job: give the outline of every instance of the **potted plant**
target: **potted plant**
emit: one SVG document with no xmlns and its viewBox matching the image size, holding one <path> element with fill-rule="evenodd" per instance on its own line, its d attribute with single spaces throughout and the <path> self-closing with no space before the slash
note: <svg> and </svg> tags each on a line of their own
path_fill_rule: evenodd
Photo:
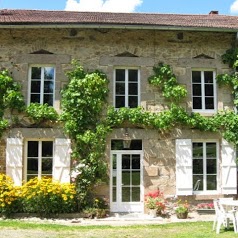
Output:
<svg viewBox="0 0 238 238">
<path fill-rule="evenodd" d="M 188 216 L 189 209 L 189 205 L 187 201 L 182 202 L 180 199 L 177 204 L 177 207 L 175 208 L 175 212 L 177 216 L 178 219 L 186 219 Z"/>
<path fill-rule="evenodd" d="M 215 214 L 214 204 L 212 203 L 201 203 L 196 206 L 196 211 L 197 209 L 198 214 Z"/>
<path fill-rule="evenodd" d="M 149 210 L 149 212 L 150 216 L 155 217 L 157 216 L 157 214 L 161 215 L 165 208 L 165 200 L 162 192 L 158 190 L 155 191 L 151 192 L 150 192 L 145 195 L 145 205 Z"/>
</svg>

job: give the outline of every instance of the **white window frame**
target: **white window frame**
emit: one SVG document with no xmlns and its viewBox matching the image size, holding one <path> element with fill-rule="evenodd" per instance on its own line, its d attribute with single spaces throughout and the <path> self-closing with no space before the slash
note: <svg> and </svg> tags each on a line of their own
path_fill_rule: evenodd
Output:
<svg viewBox="0 0 238 238">
<path fill-rule="evenodd" d="M 31 76 L 32 68 L 34 67 L 38 67 L 42 68 L 46 67 L 50 67 L 54 68 L 54 77 L 53 82 L 54 80 L 53 97 L 53 104 L 49 106 L 53 106 L 54 108 L 55 100 L 55 93 L 56 75 L 56 66 L 52 64 L 33 64 L 29 66 L 28 75 L 28 106 L 31 102 L 31 83 L 32 81 Z M 41 74 L 41 81 L 40 98 L 40 104 L 43 104 L 44 88 L 44 78 Z M 44 73 L 42 72 L 41 72 L 42 74 Z"/>
<path fill-rule="evenodd" d="M 52 150 L 52 173 L 51 175 L 53 179 L 54 162 L 54 159 L 55 143 L 53 139 L 39 139 L 31 138 L 33 139 L 29 139 L 25 140 L 24 147 L 24 170 L 23 168 L 24 173 L 23 177 L 24 181 L 27 181 L 27 166 L 28 160 L 27 162 L 28 157 L 27 156 L 28 142 L 31 141 L 37 141 L 39 143 L 38 146 L 39 150 L 38 151 L 38 176 L 39 180 L 43 175 L 42 174 L 42 166 L 41 168 L 42 161 L 42 157 L 41 153 L 42 143 L 44 141 L 49 141 L 53 142 Z"/>
<path fill-rule="evenodd" d="M 196 68 L 192 68 L 191 75 L 191 86 L 192 104 L 192 110 L 193 112 L 208 113 L 215 113 L 217 110 L 217 93 L 216 78 L 216 73 L 214 69 L 206 69 Z M 214 109 L 205 109 L 205 89 L 204 84 L 205 86 L 204 77 L 204 72 L 206 72 L 207 71 L 212 71 L 213 73 L 213 77 L 214 95 Z M 200 109 L 194 109 L 193 106 L 193 90 L 192 73 L 194 71 L 200 71 L 201 75 L 201 80 L 202 90 L 201 94 L 202 102 L 202 108 Z"/>
<path fill-rule="evenodd" d="M 203 143 L 203 172 L 204 170 L 203 177 L 203 181 L 204 189 L 199 191 L 198 190 L 194 190 L 194 187 L 193 190 L 193 194 L 198 195 L 196 194 L 209 195 L 218 194 L 219 192 L 219 185 L 220 177 L 219 162 L 220 158 L 219 149 L 219 141 L 217 140 L 212 140 L 206 139 L 208 140 L 192 140 L 192 152 L 193 150 L 193 143 Z M 217 186 L 216 190 L 206 190 L 205 188 L 207 184 L 206 183 L 206 174 L 207 176 L 206 169 L 206 149 L 204 145 L 206 143 L 216 143 L 216 156 L 217 154 L 216 162 L 217 172 L 216 176 L 217 182 Z M 192 181 L 193 179 L 193 175 L 194 175 L 192 170 Z M 192 159 L 193 161 L 193 157 L 192 155 Z"/>
<path fill-rule="evenodd" d="M 125 76 L 125 107 L 127 107 L 128 109 L 129 105 L 128 101 L 129 97 L 128 78 L 128 70 L 137 70 L 138 72 L 138 103 L 137 107 L 139 107 L 141 102 L 141 96 L 140 77 L 141 73 L 139 68 L 137 67 L 115 67 L 114 69 L 113 76 L 114 80 L 113 89 L 113 104 L 116 109 L 116 70 L 118 69 L 122 69 L 126 71 Z M 119 109 L 118 107 L 117 109 Z"/>
</svg>

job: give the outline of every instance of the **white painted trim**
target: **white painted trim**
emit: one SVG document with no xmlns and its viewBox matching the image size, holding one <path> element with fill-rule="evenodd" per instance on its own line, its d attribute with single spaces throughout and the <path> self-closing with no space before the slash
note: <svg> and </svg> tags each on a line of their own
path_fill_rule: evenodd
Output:
<svg viewBox="0 0 238 238">
<path fill-rule="evenodd" d="M 192 140 L 192 144 L 195 143 L 203 143 L 203 152 L 204 156 L 205 154 L 206 149 L 205 151 L 204 143 L 216 143 L 216 152 L 217 156 L 216 160 L 217 174 L 217 189 L 215 190 L 209 190 L 197 191 L 193 190 L 193 194 L 198 195 L 213 195 L 218 194 L 222 191 L 220 191 L 220 186 L 219 186 L 221 183 L 220 172 L 219 165 L 220 157 L 219 148 L 220 148 L 219 144 L 219 140 L 214 139 L 208 140 L 210 139 L 206 139 L 202 140 Z M 206 171 L 206 167 L 204 161 L 205 158 L 203 156 L 203 171 Z M 207 174 L 206 172 L 205 176 L 205 178 Z M 204 173 L 203 175 L 203 180 L 204 178 Z M 206 183 L 205 184 L 206 186 Z"/>
<path fill-rule="evenodd" d="M 129 95 L 128 80 L 128 70 L 133 69 L 138 71 L 138 106 L 142 105 L 141 104 L 141 71 L 139 67 L 117 67 L 115 66 L 113 70 L 113 105 L 117 110 L 116 105 L 116 71 L 117 69 L 121 69 L 125 70 L 125 107 L 129 107 L 128 104 Z"/>
<path fill-rule="evenodd" d="M 56 82 L 56 65 L 52 64 L 30 64 L 28 70 L 28 90 L 27 101 L 27 105 L 30 105 L 31 101 L 30 102 L 31 92 L 31 84 L 32 80 L 31 77 L 32 67 L 40 67 L 41 69 L 41 76 L 40 83 L 41 81 L 40 98 L 40 104 L 43 104 L 44 86 L 43 79 L 44 79 L 43 75 L 44 73 L 42 69 L 42 68 L 49 67 L 55 68 L 54 69 L 54 77 L 53 81 L 54 85 L 53 92 L 53 105 L 51 106 L 55 107 L 55 100 Z"/>
<path fill-rule="evenodd" d="M 192 107 L 192 111 L 204 114 L 208 113 L 216 113 L 217 111 L 217 88 L 216 77 L 216 73 L 215 69 L 211 69 L 207 68 L 207 69 L 196 68 L 192 68 L 191 71 L 191 85 Z M 206 72 L 207 71 L 212 71 L 213 73 L 213 85 L 214 93 L 213 91 L 214 97 L 214 109 L 205 109 L 205 91 L 204 84 L 205 86 L 204 79 L 204 72 Z M 201 94 L 202 102 L 202 109 L 193 109 L 193 90 L 192 73 L 194 71 L 200 71 L 201 75 L 201 84 L 202 90 Z"/>
<path fill-rule="evenodd" d="M 144 210 L 144 191 L 143 172 L 144 168 L 143 167 L 143 150 L 111 150 L 110 155 L 110 208 L 111 212 L 143 212 Z M 112 189 L 113 183 L 112 185 L 113 177 L 113 169 L 112 156 L 113 154 L 120 155 L 120 156 L 123 154 L 140 154 L 140 198 L 140 202 L 129 202 L 124 204 L 123 208 L 122 210 L 120 206 L 118 209 L 118 200 L 117 202 L 113 202 L 112 199 L 113 198 Z M 119 168 L 121 172 L 121 168 L 119 164 Z M 119 200 L 121 201 L 120 197 Z M 120 178 L 117 179 L 120 180 Z M 135 206 L 134 207 L 134 208 L 131 207 Z"/>
</svg>

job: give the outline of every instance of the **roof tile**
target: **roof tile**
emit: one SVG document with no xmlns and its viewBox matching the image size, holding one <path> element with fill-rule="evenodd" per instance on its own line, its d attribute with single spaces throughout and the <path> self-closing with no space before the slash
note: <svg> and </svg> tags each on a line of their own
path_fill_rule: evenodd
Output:
<svg viewBox="0 0 238 238">
<path fill-rule="evenodd" d="M 39 24 L 46 25 L 83 24 L 113 25 L 130 25 L 141 26 L 164 27 L 187 27 L 210 28 L 227 29 L 236 31 L 238 28 L 238 16 L 231 16 L 214 14 L 202 15 L 176 14 L 166 14 L 144 13 L 117 13 L 95 12 L 80 12 L 58 11 L 27 10 L 14 10 L 2 9 L 0 12 L 0 25 L 35 25 Z"/>
</svg>

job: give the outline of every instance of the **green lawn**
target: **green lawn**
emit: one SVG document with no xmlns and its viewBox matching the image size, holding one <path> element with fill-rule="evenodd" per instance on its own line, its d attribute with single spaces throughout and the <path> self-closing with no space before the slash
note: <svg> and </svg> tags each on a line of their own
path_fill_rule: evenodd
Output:
<svg viewBox="0 0 238 238">
<path fill-rule="evenodd" d="M 167 238 L 200 238 L 227 237 L 238 237 L 238 234 L 234 233 L 233 229 L 227 230 L 222 228 L 220 233 L 218 236 L 212 229 L 212 222 L 189 222 L 152 225 L 121 226 L 109 226 L 105 225 L 99 226 L 86 226 L 78 224 L 73 226 L 62 225 L 54 224 L 41 224 L 29 223 L 21 221 L 13 220 L 2 220 L 0 223 L 0 234 L 4 233 L 8 233 L 10 238 L 10 232 L 14 232 L 19 234 L 19 237 L 30 237 L 28 236 L 20 236 L 20 234 L 31 234 L 31 238 L 39 237 L 39 233 L 43 237 L 56 237 L 61 238 L 65 237 L 74 238 L 117 238 L 160 238 L 166 237 Z"/>
</svg>

